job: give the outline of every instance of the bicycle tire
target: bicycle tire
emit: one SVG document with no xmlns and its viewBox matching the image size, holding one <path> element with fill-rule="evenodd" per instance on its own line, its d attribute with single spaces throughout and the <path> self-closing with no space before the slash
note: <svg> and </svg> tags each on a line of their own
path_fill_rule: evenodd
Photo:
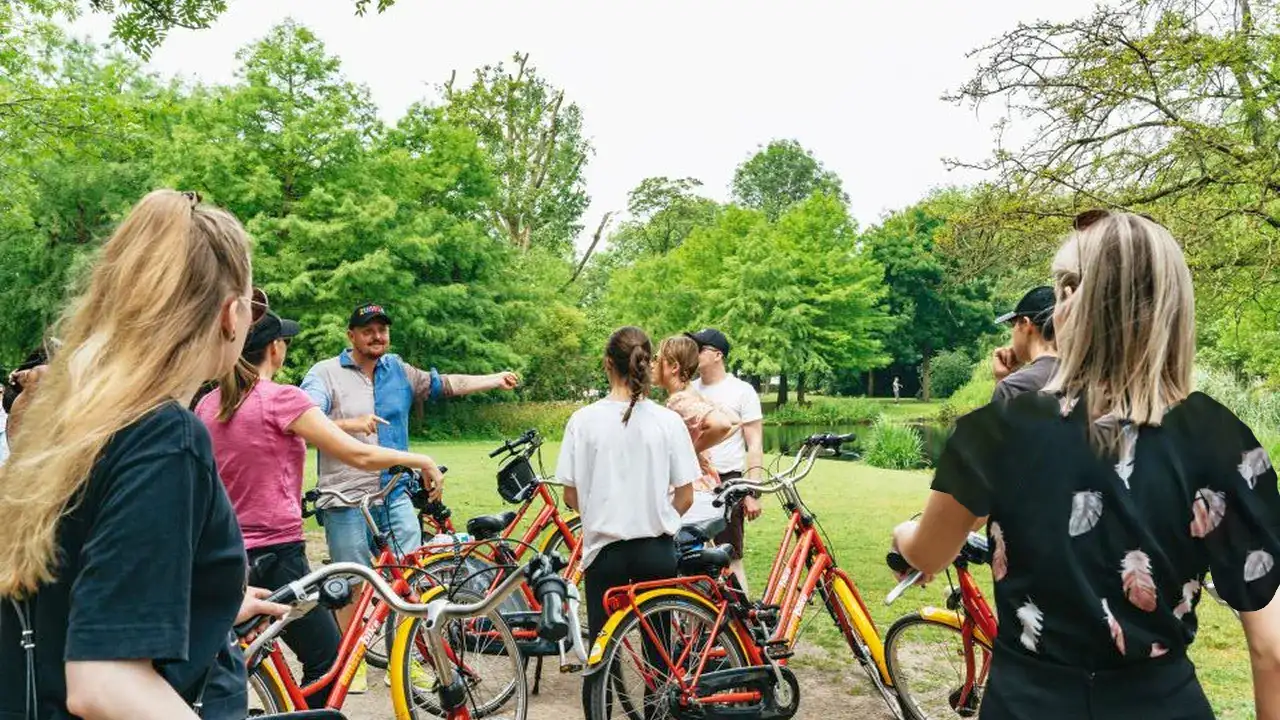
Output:
<svg viewBox="0 0 1280 720">
<path fill-rule="evenodd" d="M 616 688 L 621 669 L 613 667 L 621 649 L 626 648 L 622 641 L 634 630 L 640 630 L 640 616 L 648 617 L 659 612 L 681 612 L 696 616 L 708 625 L 714 625 L 716 614 L 703 604 L 679 595 L 660 595 L 641 602 L 637 609 L 619 611 L 629 613 L 618 624 L 608 640 L 599 665 L 585 679 L 587 686 L 587 720 L 607 720 L 617 716 L 610 708 L 611 688 Z M 745 666 L 748 654 L 738 635 L 726 626 L 721 626 L 714 643 L 725 647 L 726 656 L 717 669 Z M 652 713 L 646 708 L 641 714 L 647 720 L 659 720 L 676 716 Z M 626 708 L 630 703 L 623 699 L 624 717 L 637 717 L 635 710 Z"/>
<path fill-rule="evenodd" d="M 417 720 L 424 717 L 442 717 L 444 713 L 434 692 L 419 691 L 413 683 L 413 666 L 419 658 L 413 643 L 420 633 L 422 618 L 410 618 L 405 620 L 395 633 L 390 665 L 392 703 L 397 720 Z M 525 720 L 528 709 L 528 690 L 524 659 L 514 636 L 498 610 L 494 610 L 483 617 L 500 639 L 501 651 L 494 653 L 482 650 L 478 654 L 511 658 L 512 678 L 494 697 L 471 708 L 471 716 L 478 719 L 490 716 L 503 709 L 512 698 L 516 698 L 516 706 L 513 713 L 503 713 L 503 720 Z M 484 596 L 462 587 L 448 590 L 451 602 L 470 603 L 482 600 Z M 459 649 L 453 639 L 457 637 L 451 627 L 448 641 L 456 653 Z M 464 646 L 460 651 L 464 658 L 473 653 Z M 440 594 L 424 598 L 424 602 L 445 596 Z"/>
<path fill-rule="evenodd" d="M 252 718 L 289 712 L 293 710 L 292 704 L 280 680 L 265 661 L 257 667 L 248 675 L 248 690 L 251 699 L 256 697 L 262 708 L 250 708 L 248 717 Z"/>
<path fill-rule="evenodd" d="M 905 634 L 916 627 L 955 633 L 957 642 L 960 642 L 961 629 L 954 625 L 924 617 L 918 613 L 911 613 L 896 620 L 885 635 L 885 660 L 903 712 L 912 720 L 934 720 L 938 717 L 960 718 L 977 717 L 985 685 L 978 687 L 975 700 L 963 707 L 957 709 L 958 693 L 963 684 L 963 678 L 953 690 L 948 691 L 947 704 L 952 708 L 950 713 L 931 714 L 922 709 L 920 699 L 912 693 L 911 678 L 905 677 L 899 654 Z M 975 635 L 973 644 L 987 654 L 992 652 L 992 647 Z M 975 667 L 981 668 L 984 660 L 980 657 L 974 657 Z"/>
</svg>

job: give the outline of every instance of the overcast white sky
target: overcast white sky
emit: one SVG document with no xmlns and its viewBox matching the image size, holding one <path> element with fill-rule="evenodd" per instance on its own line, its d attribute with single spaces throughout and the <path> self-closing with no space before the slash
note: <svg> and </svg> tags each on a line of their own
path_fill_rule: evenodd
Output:
<svg viewBox="0 0 1280 720">
<path fill-rule="evenodd" d="M 262 36 L 272 24 L 289 17 L 308 25 L 340 59 L 347 77 L 368 86 L 385 120 L 394 121 L 412 101 L 437 97 L 436 88 L 456 68 L 461 76 L 484 64 L 509 58 L 513 51 L 530 52 L 533 65 L 583 109 L 586 131 L 596 151 L 585 172 L 592 203 L 584 222 L 588 236 L 604 211 L 623 209 L 628 191 L 649 176 L 696 177 L 704 182 L 707 196 L 727 200 L 733 169 L 763 143 L 775 138 L 796 138 L 842 178 L 856 218 L 864 226 L 940 186 L 974 180 L 945 169 L 941 157 L 979 158 L 989 153 L 997 107 L 981 114 L 942 101 L 939 96 L 968 79 L 973 64 L 964 55 L 1021 20 L 1064 20 L 1088 14 L 1092 0 L 990 0 L 965 3 L 943 0 L 861 3 L 824 0 L 652 0 L 624 2 L 592 0 L 466 1 L 402 0 L 384 14 L 354 18 L 352 0 L 231 0 L 229 11 L 209 30 L 175 32 L 153 56 L 148 67 L 162 74 L 195 77 L 209 83 L 233 80 L 236 50 Z M 73 24 L 75 32 L 105 39 L 111 26 L 105 17 L 86 17 Z"/>
</svg>

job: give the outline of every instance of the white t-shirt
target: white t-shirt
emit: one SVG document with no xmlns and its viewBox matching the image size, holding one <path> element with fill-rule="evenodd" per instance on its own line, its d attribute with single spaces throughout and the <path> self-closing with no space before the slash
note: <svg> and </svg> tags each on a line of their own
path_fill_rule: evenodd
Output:
<svg viewBox="0 0 1280 720">
<path fill-rule="evenodd" d="M 680 415 L 646 399 L 637 403 L 627 426 L 621 422 L 629 403 L 604 399 L 576 411 L 567 424 L 556 471 L 557 478 L 567 486 L 576 488 L 583 529 L 583 567 L 588 567 L 602 547 L 616 541 L 676 534 L 682 520 L 671 503 L 671 490 L 691 483 L 702 474 L 689 434 Z"/>
<path fill-rule="evenodd" d="M 743 425 L 763 419 L 763 415 L 758 394 L 750 384 L 732 375 L 727 375 L 722 381 L 707 386 L 699 379 L 693 380 L 692 387 L 709 401 L 724 410 L 737 415 Z M 719 473 L 736 472 L 745 472 L 747 468 L 746 446 L 740 425 L 728 438 L 710 449 L 709 454 L 713 466 Z"/>
</svg>

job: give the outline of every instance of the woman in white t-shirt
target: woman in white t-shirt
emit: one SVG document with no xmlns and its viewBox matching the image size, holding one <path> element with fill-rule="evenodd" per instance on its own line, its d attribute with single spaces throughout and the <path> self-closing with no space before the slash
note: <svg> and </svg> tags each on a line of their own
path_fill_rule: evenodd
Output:
<svg viewBox="0 0 1280 720">
<path fill-rule="evenodd" d="M 724 509 L 714 507 L 715 491 L 720 482 L 720 478 L 710 459 L 709 450 L 725 440 L 738 429 L 740 422 L 736 415 L 713 404 L 697 391 L 690 387 L 690 383 L 699 371 L 699 348 L 697 343 L 689 337 L 683 335 L 666 338 L 659 346 L 657 366 L 657 384 L 668 392 L 666 407 L 680 415 L 685 422 L 699 460 L 701 475 L 694 483 L 694 498 L 692 507 L 683 515 L 682 522 L 687 525 L 726 515 Z"/>
<path fill-rule="evenodd" d="M 606 397 L 575 412 L 567 423 L 556 474 L 565 487 L 564 502 L 581 513 L 588 624 L 593 637 L 601 630 L 607 617 L 603 603 L 604 594 L 612 587 L 676 576 L 677 557 L 673 538 L 693 500 L 693 481 L 702 474 L 686 425 L 679 415 L 649 400 L 652 346 L 646 334 L 637 327 L 624 327 L 612 333 L 605 351 L 605 366 L 611 389 Z"/>
</svg>

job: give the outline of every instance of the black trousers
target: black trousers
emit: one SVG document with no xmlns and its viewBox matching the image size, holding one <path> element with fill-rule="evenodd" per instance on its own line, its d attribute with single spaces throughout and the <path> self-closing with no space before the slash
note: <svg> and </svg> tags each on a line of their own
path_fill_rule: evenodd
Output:
<svg viewBox="0 0 1280 720">
<path fill-rule="evenodd" d="M 997 644 L 985 695 L 982 701 L 979 718 L 985 720 L 1213 720 L 1214 715 L 1197 678 L 1193 663 L 1183 655 L 1170 654 L 1126 669 L 1091 673 L 1081 669 L 1041 661 L 1016 651 L 1004 650 Z"/>
<path fill-rule="evenodd" d="M 603 601 L 608 590 L 638 582 L 671 578 L 677 575 L 677 555 L 673 537 L 669 535 L 618 541 L 606 546 L 598 553 L 584 573 L 589 630 L 592 640 L 599 634 L 608 618 Z M 659 656 L 647 640 L 643 643 L 646 660 L 654 667 L 663 667 Z M 585 682 L 583 688 L 583 705 L 585 717 L 590 715 Z M 658 622 L 660 630 L 667 631 L 666 623 Z"/>
<path fill-rule="evenodd" d="M 329 609 L 319 606 L 286 627 L 282 634 L 285 643 L 303 664 L 303 685 L 309 684 L 322 677 L 336 661 L 339 651 L 341 636 L 336 620 Z M 249 585 L 274 590 L 303 577 L 311 571 L 305 555 L 305 543 L 295 542 L 256 548 L 248 551 L 250 569 Z M 310 708 L 323 708 L 327 699 L 328 687 L 308 698 Z"/>
</svg>

